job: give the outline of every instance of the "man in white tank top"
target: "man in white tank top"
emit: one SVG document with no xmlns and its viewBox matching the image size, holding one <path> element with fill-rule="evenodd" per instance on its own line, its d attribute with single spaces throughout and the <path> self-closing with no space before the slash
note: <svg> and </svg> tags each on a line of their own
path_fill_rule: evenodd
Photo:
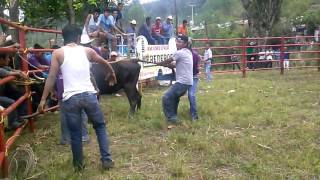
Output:
<svg viewBox="0 0 320 180">
<path fill-rule="evenodd" d="M 62 73 L 64 91 L 61 105 L 61 109 L 65 114 L 68 127 L 71 137 L 71 146 L 73 157 L 73 164 L 76 170 L 81 170 L 84 168 L 83 159 L 82 134 L 81 118 L 79 114 L 84 110 L 91 121 L 95 130 L 100 150 L 102 165 L 104 169 L 108 169 L 114 166 L 109 150 L 108 137 L 106 130 L 104 117 L 99 105 L 96 95 L 96 92 L 90 80 L 90 64 L 89 60 L 95 62 L 99 63 L 105 66 L 107 72 L 110 72 L 108 77 L 109 85 L 114 85 L 116 82 L 116 77 L 111 65 L 100 56 L 92 49 L 78 45 L 81 33 L 81 29 L 74 25 L 68 25 L 63 28 L 62 33 L 65 45 L 61 48 L 53 51 L 50 71 L 47 79 L 42 97 L 38 109 L 39 112 L 43 113 L 45 103 L 50 91 L 53 88 L 59 69 Z"/>
</svg>

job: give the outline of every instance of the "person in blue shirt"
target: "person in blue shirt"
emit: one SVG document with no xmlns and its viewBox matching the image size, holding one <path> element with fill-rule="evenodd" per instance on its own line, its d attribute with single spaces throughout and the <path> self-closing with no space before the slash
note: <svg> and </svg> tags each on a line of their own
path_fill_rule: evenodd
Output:
<svg viewBox="0 0 320 180">
<path fill-rule="evenodd" d="M 103 39 L 111 42 L 111 49 L 115 49 L 116 47 L 116 38 L 113 34 L 113 30 L 112 29 L 114 21 L 114 20 L 110 14 L 110 10 L 109 9 L 105 9 L 103 14 L 100 14 L 98 18 L 98 24 L 101 30 L 101 34 Z"/>
<path fill-rule="evenodd" d="M 170 38 L 173 37 L 173 26 L 172 22 L 173 18 L 170 14 L 170 16 L 168 16 L 166 21 L 167 22 L 163 23 L 162 28 L 163 26 L 163 32 L 162 34 L 164 38 L 164 44 L 168 44 Z"/>
<path fill-rule="evenodd" d="M 146 17 L 146 23 L 142 25 L 139 29 L 139 31 L 138 35 L 140 35 L 144 36 L 147 40 L 149 44 L 154 45 L 155 43 L 155 39 L 152 37 L 151 32 L 151 17 Z"/>
</svg>

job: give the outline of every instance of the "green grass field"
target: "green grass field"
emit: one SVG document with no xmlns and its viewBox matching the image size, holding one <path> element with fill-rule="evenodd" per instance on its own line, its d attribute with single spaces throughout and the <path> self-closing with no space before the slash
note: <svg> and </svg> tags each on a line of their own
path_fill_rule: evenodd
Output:
<svg viewBox="0 0 320 180">
<path fill-rule="evenodd" d="M 38 118 L 36 122 L 37 131 L 34 135 L 24 130 L 24 135 L 20 137 L 16 145 L 30 144 L 37 158 L 36 169 L 28 176 L 34 179 L 127 179 L 290 179 L 320 179 L 320 73 L 315 68 L 307 70 L 292 70 L 286 71 L 284 76 L 280 76 L 278 71 L 268 72 L 251 72 L 245 79 L 239 75 L 216 75 L 212 83 L 200 81 L 198 96 L 199 121 L 192 123 L 189 116 L 189 106 L 187 97 L 182 97 L 179 107 L 178 115 L 183 122 L 181 126 L 169 131 L 164 130 L 165 123 L 161 105 L 161 97 L 167 87 L 157 87 L 150 89 L 144 89 L 142 107 L 132 120 L 127 117 L 129 107 L 126 97 L 102 96 L 101 105 L 108 123 L 107 127 L 109 132 L 111 149 L 116 165 L 111 171 L 102 171 L 96 139 L 92 127 L 89 128 L 91 138 L 91 142 L 84 146 L 86 169 L 81 173 L 74 173 L 71 161 L 71 151 L 69 146 L 59 146 L 59 113 L 52 113 Z"/>
</svg>

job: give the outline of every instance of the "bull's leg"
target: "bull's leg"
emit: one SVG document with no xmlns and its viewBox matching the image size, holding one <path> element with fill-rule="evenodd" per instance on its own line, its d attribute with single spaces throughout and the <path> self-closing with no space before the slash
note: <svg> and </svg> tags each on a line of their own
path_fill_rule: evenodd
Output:
<svg viewBox="0 0 320 180">
<path fill-rule="evenodd" d="M 130 85 L 126 85 L 124 88 L 124 90 L 127 96 L 130 106 L 130 115 L 133 115 L 135 111 L 137 103 L 136 101 L 135 103 L 135 97 L 134 97 L 136 93 L 135 92 L 135 85 L 131 86 Z"/>
</svg>

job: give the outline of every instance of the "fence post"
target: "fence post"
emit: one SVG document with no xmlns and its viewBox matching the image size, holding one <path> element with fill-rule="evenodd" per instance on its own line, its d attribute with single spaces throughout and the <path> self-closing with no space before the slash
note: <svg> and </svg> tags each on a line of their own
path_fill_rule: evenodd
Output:
<svg viewBox="0 0 320 180">
<path fill-rule="evenodd" d="M 246 43 L 247 45 L 246 40 L 246 39 L 244 36 L 242 39 L 242 74 L 244 79 L 246 76 L 247 58 L 246 51 Z"/>
<path fill-rule="evenodd" d="M 22 49 L 26 49 L 26 33 L 23 29 L 19 29 L 19 38 L 20 46 Z M 28 97 L 26 101 L 27 103 L 27 110 L 28 114 L 32 114 L 32 108 L 31 97 Z M 28 124 L 31 132 L 34 132 L 35 130 L 33 119 L 31 119 L 33 118 L 29 119 Z M 28 66 L 27 62 L 23 61 L 21 61 L 22 70 L 25 72 L 29 71 L 28 70 Z M 25 92 L 31 94 L 30 86 L 26 85 L 25 88 Z M 25 51 L 24 51 L 22 55 L 23 58 L 26 59 L 27 59 L 27 55 Z"/>
<path fill-rule="evenodd" d="M 1 168 L 1 177 L 3 178 L 7 178 L 9 174 L 8 169 L 8 164 L 6 148 L 5 134 L 4 130 L 5 132 L 4 126 L 4 122 L 1 122 L 0 127 L 0 157 L 1 155 L 0 159 L 2 159 Z M 2 114 L 2 111 L 1 113 L 1 119 L 3 119 L 4 118 Z"/>
<path fill-rule="evenodd" d="M 280 55 L 280 74 L 283 75 L 284 73 L 284 50 L 285 52 L 284 45 L 284 38 L 282 35 L 281 40 Z"/>
</svg>

